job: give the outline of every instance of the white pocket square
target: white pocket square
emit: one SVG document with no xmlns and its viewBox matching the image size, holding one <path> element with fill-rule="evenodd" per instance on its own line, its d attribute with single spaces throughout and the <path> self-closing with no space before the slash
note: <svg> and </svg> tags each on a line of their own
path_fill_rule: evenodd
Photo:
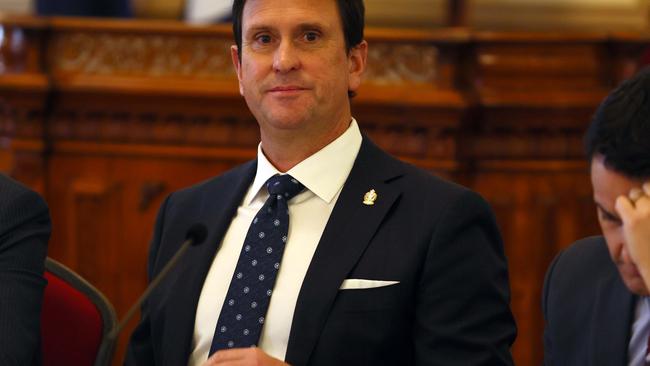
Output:
<svg viewBox="0 0 650 366">
<path fill-rule="evenodd" d="M 372 280 L 360 279 L 345 279 L 342 283 L 339 290 L 360 289 L 366 289 L 382 287 L 398 284 L 399 281 Z"/>
</svg>

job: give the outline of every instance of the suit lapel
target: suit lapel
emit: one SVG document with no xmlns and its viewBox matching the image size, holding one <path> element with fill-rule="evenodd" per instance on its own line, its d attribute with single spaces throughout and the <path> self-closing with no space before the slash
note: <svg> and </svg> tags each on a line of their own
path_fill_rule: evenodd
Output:
<svg viewBox="0 0 650 366">
<path fill-rule="evenodd" d="M 287 349 L 286 360 L 292 364 L 303 365 L 307 363 L 325 323 L 340 286 L 343 281 L 354 267 L 386 215 L 402 192 L 388 181 L 400 175 L 401 171 L 393 160 L 371 143 L 368 139 L 364 138 L 358 157 L 340 195 L 319 243 L 302 285 L 295 310 Z M 363 204 L 364 194 L 372 189 L 376 190 L 377 198 L 374 205 Z"/>
<path fill-rule="evenodd" d="M 205 198 L 201 200 L 205 205 L 197 221 L 202 222 L 209 228 L 208 236 L 205 243 L 196 247 L 190 247 L 178 265 L 180 272 L 172 290 L 168 292 L 169 296 L 166 320 L 168 321 L 167 332 L 162 351 L 165 355 L 162 362 L 166 365 L 178 365 L 187 364 L 191 346 L 197 306 L 205 278 L 233 217 L 245 194 L 256 172 L 256 163 L 252 162 L 246 165 L 242 172 L 206 190 L 203 194 Z"/>
<path fill-rule="evenodd" d="M 623 365 L 627 364 L 628 345 L 630 337 L 630 331 L 633 320 L 634 297 L 625 286 L 617 272 L 602 280 L 598 288 L 591 322 L 594 328 L 591 344 L 592 348 L 590 353 L 593 358 L 590 364 L 607 365 Z"/>
</svg>

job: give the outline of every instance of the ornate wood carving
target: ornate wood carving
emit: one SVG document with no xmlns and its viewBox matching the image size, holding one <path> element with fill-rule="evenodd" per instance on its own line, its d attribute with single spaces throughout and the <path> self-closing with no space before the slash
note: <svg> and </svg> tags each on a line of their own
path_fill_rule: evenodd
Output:
<svg viewBox="0 0 650 366">
<path fill-rule="evenodd" d="M 387 85 L 396 84 L 400 85 L 409 84 L 435 84 L 437 78 L 439 51 L 435 46 L 429 45 L 408 44 L 398 43 L 378 43 L 369 48 L 368 59 L 368 68 L 364 77 L 365 82 L 381 85 Z"/>
<path fill-rule="evenodd" d="M 170 144 L 184 146 L 219 146 L 248 147 L 255 146 L 258 140 L 258 128 L 241 100 L 228 101 L 230 105 L 215 104 L 211 100 L 203 98 L 185 101 L 185 105 L 174 108 L 167 106 L 144 108 L 140 106 L 123 107 L 128 102 L 119 97 L 114 97 L 115 108 L 110 110 L 98 100 L 87 100 L 86 106 L 75 108 L 74 104 L 63 103 L 60 109 L 55 110 L 50 125 L 50 130 L 52 138 L 69 141 L 90 141 L 132 144 Z M 206 104 L 212 104 L 214 111 L 203 110 Z M 183 111 L 192 107 L 197 110 L 189 114 Z M 235 111 L 233 106 L 240 107 Z"/>
<path fill-rule="evenodd" d="M 234 75 L 230 53 L 230 47 L 232 43 L 229 39 L 204 36 L 193 37 L 153 34 L 134 34 L 81 31 L 56 34 L 51 41 L 49 54 L 53 74 L 109 75 L 114 76 L 134 76 L 152 78 L 174 77 L 210 79 L 232 79 Z"/>
</svg>

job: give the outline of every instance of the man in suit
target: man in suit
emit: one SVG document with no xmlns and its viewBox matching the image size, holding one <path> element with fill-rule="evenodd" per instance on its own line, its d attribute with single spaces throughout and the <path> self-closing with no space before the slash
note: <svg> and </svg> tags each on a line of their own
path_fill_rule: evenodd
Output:
<svg viewBox="0 0 650 366">
<path fill-rule="evenodd" d="M 517 332 L 510 309 L 507 267 L 499 232 L 488 204 L 475 193 L 390 157 L 362 134 L 350 111 L 350 98 L 360 85 L 369 45 L 363 40 L 364 8 L 362 0 L 236 0 L 233 5 L 233 27 L 236 44 L 231 50 L 240 90 L 260 126 L 261 138 L 257 159 L 207 181 L 168 196 L 160 210 L 150 252 L 149 275 L 154 277 L 179 247 L 187 229 L 195 222 L 205 222 L 210 228 L 206 244 L 191 249 L 143 307 L 142 320 L 132 336 L 126 358 L 126 365 L 459 365 L 512 365 L 509 349 Z M 278 234 L 265 228 L 281 227 L 288 217 L 290 225 Z M 266 260 L 279 250 L 285 251 L 280 259 Z M 257 271 L 266 262 L 270 270 Z"/>
<path fill-rule="evenodd" d="M 47 206 L 40 196 L 7 176 L 0 174 L 0 364 L 9 366 L 14 365 L 23 365 L 40 364 L 40 352 L 39 348 L 41 303 L 46 282 L 43 276 L 45 259 L 50 232 L 50 220 Z"/>
<path fill-rule="evenodd" d="M 650 114 L 650 69 L 645 69 L 629 80 L 624 82 L 603 101 L 596 113 L 586 134 L 585 141 L 586 152 L 591 164 L 591 178 L 598 218 L 603 235 L 580 240 L 558 255 L 549 268 L 545 281 L 542 306 L 546 324 L 544 337 L 546 365 L 646 365 L 650 331 L 650 305 L 648 287 L 641 276 L 636 248 L 650 248 L 650 237 L 638 228 L 650 228 L 650 183 Z"/>
</svg>

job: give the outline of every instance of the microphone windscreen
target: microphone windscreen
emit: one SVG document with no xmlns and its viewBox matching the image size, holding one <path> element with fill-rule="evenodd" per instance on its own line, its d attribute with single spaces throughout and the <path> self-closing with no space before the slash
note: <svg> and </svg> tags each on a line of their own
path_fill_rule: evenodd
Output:
<svg viewBox="0 0 650 366">
<path fill-rule="evenodd" d="M 207 235 L 207 228 L 204 224 L 200 223 L 194 223 L 188 230 L 186 234 L 186 239 L 191 239 L 194 246 L 201 244 L 206 239 Z"/>
</svg>

